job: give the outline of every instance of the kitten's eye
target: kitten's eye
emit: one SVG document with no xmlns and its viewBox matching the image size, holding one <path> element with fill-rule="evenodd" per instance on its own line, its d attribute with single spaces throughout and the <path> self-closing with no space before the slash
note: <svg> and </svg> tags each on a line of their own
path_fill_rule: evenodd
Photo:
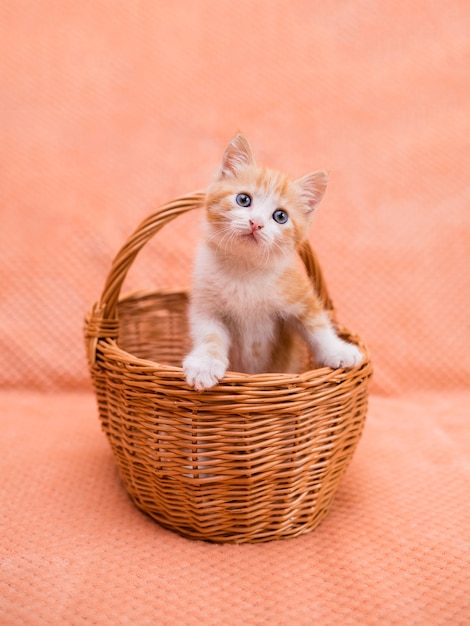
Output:
<svg viewBox="0 0 470 626">
<path fill-rule="evenodd" d="M 237 204 L 243 207 L 248 207 L 250 206 L 252 201 L 250 196 L 249 195 L 244 193 L 241 193 L 236 196 L 236 200 Z"/>
<path fill-rule="evenodd" d="M 281 209 L 277 209 L 273 214 L 272 216 L 275 221 L 280 224 L 285 224 L 288 220 L 288 213 Z"/>
</svg>

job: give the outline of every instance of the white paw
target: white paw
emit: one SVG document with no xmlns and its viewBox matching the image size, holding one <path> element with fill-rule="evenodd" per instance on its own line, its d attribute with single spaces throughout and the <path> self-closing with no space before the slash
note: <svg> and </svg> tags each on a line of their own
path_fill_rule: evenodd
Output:
<svg viewBox="0 0 470 626">
<path fill-rule="evenodd" d="M 354 367 L 360 364 L 363 358 L 363 355 L 356 345 L 347 342 L 337 337 L 336 340 L 329 345 L 327 349 L 323 348 L 316 356 L 319 365 L 330 367 L 334 369 L 343 368 L 349 368 Z"/>
<path fill-rule="evenodd" d="M 209 356 L 195 356 L 191 354 L 184 359 L 183 366 L 186 382 L 191 386 L 200 391 L 205 389 L 209 389 L 218 383 L 224 377 L 227 365 L 222 361 L 216 358 Z"/>
</svg>

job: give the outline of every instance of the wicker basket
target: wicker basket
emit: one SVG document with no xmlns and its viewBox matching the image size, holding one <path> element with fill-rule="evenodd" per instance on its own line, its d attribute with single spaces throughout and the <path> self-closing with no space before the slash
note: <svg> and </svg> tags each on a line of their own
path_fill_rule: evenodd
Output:
<svg viewBox="0 0 470 626">
<path fill-rule="evenodd" d="M 180 364 L 189 347 L 186 315 L 188 293 L 169 290 L 134 294 L 120 299 L 120 290 L 125 277 L 138 252 L 163 226 L 178 216 L 203 205 L 204 193 L 195 193 L 166 204 L 141 224 L 116 257 L 100 300 L 86 318 L 85 333 L 91 374 L 97 397 L 100 419 L 113 451 L 124 484 L 135 505 L 163 525 L 187 537 L 220 542 L 260 542 L 300 535 L 315 528 L 328 512 L 340 480 L 354 452 L 362 431 L 367 409 L 368 382 L 373 371 L 365 345 L 342 328 L 340 335 L 359 344 L 365 355 L 364 363 L 350 370 L 317 368 L 308 362 L 301 374 L 272 374 L 250 375 L 228 372 L 220 385 L 199 393 L 186 385 Z M 334 312 L 317 260 L 308 243 L 299 253 L 314 284 L 334 320 Z"/>
</svg>

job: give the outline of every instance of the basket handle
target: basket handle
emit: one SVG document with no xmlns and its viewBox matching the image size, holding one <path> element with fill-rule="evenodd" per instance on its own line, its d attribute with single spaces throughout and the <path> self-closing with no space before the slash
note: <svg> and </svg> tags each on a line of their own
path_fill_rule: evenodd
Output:
<svg viewBox="0 0 470 626">
<path fill-rule="evenodd" d="M 298 249 L 298 252 L 306 268 L 307 273 L 313 284 L 316 293 L 319 297 L 325 309 L 329 314 L 332 320 L 335 321 L 335 311 L 334 306 L 329 294 L 324 276 L 317 257 L 312 248 L 308 240 L 305 240 Z"/>
<path fill-rule="evenodd" d="M 99 302 L 95 304 L 91 313 L 86 320 L 86 333 L 88 353 L 90 364 L 95 364 L 96 347 L 99 339 L 117 339 L 119 331 L 117 307 L 121 289 L 127 274 L 138 253 L 153 236 L 170 221 L 187 212 L 204 206 L 205 192 L 199 191 L 183 196 L 163 205 L 142 222 L 114 258 L 110 272 L 108 276 Z M 329 314 L 334 318 L 334 310 L 319 263 L 308 241 L 305 241 L 298 250 L 310 278 L 318 295 Z"/>
</svg>

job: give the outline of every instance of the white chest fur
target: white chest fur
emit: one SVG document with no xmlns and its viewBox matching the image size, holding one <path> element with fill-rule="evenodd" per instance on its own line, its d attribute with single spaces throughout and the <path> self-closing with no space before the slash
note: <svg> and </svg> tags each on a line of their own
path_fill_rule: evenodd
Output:
<svg viewBox="0 0 470 626">
<path fill-rule="evenodd" d="M 277 265 L 272 268 L 250 268 L 241 259 L 236 263 L 225 264 L 210 248 L 200 247 L 195 266 L 195 280 L 196 306 L 199 311 L 205 310 L 208 316 L 218 318 L 226 327 L 230 336 L 230 353 L 229 357 L 231 369 L 251 373 L 265 370 L 271 356 L 273 343 L 281 318 L 286 316 L 287 304 L 281 294 L 276 291 L 279 277 L 284 267 Z"/>
</svg>

